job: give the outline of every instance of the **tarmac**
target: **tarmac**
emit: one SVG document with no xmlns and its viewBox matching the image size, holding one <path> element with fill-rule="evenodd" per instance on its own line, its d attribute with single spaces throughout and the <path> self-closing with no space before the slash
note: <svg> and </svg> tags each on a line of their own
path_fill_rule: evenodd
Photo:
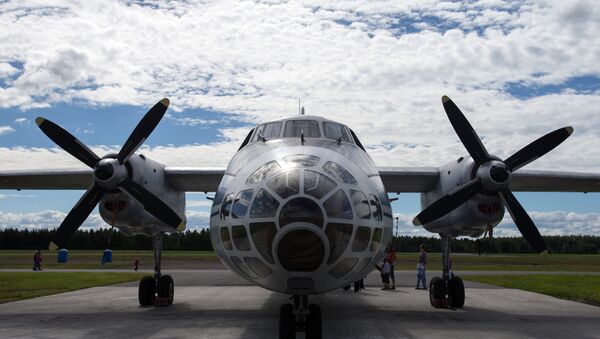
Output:
<svg viewBox="0 0 600 339">
<path fill-rule="evenodd" d="M 137 282 L 93 288 L 4 304 L 0 305 L 0 337 L 73 338 L 277 338 L 279 306 L 289 301 L 289 296 L 268 291 L 253 285 L 232 273 L 224 270 L 165 270 L 164 274 L 171 274 L 175 281 L 175 303 L 168 307 L 140 307 L 137 300 Z M 339 290 L 310 298 L 310 302 L 321 304 L 323 312 L 323 338 L 600 338 L 600 307 L 555 298 L 539 294 L 481 284 L 466 282 L 466 301 L 463 309 L 434 309 L 429 305 L 428 292 L 414 289 L 415 272 L 396 272 L 396 290 L 382 291 L 377 274 L 373 273 L 365 280 L 366 289 L 359 292 Z M 428 272 L 428 279 L 434 275 Z"/>
</svg>

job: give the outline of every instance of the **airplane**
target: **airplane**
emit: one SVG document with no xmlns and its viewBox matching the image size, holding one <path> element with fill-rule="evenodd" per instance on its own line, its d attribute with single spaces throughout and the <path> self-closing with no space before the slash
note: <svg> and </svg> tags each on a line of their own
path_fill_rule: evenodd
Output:
<svg viewBox="0 0 600 339">
<path fill-rule="evenodd" d="M 225 169 L 210 168 L 168 167 L 136 152 L 160 121 L 168 108 L 169 100 L 163 99 L 153 106 L 141 120 L 117 154 L 97 155 L 71 134 L 53 122 L 41 117 L 35 120 L 40 129 L 59 146 L 91 168 L 0 172 L 0 189 L 87 189 L 58 228 L 49 248 L 61 248 L 98 204 L 102 219 L 127 235 L 143 234 L 152 237 L 155 263 L 154 275 L 141 278 L 138 294 L 141 306 L 170 305 L 174 299 L 174 282 L 171 276 L 161 274 L 162 234 L 185 230 L 185 192 L 215 192 L 210 215 L 211 240 L 216 254 L 227 267 L 245 279 L 269 290 L 290 295 L 292 302 L 281 306 L 279 318 L 279 338 L 294 338 L 297 330 L 305 332 L 306 338 L 322 338 L 321 307 L 308 302 L 309 297 L 344 287 L 366 276 L 384 256 L 392 238 L 393 215 L 388 194 L 407 192 L 421 192 L 422 211 L 414 218 L 413 223 L 441 236 L 443 275 L 431 279 L 429 284 L 430 304 L 435 307 L 463 307 L 465 300 L 464 285 L 460 277 L 449 275 L 450 241 L 458 236 L 477 237 L 499 224 L 507 209 L 518 229 L 537 253 L 547 252 L 544 241 L 535 225 L 511 191 L 600 192 L 600 174 L 520 169 L 553 149 L 573 134 L 573 128 L 567 126 L 546 134 L 504 160 L 489 153 L 464 115 L 449 97 L 443 95 L 442 103 L 451 124 L 469 154 L 439 167 L 377 167 L 352 129 L 345 125 L 322 117 L 301 114 L 260 124 L 251 130 Z"/>
</svg>

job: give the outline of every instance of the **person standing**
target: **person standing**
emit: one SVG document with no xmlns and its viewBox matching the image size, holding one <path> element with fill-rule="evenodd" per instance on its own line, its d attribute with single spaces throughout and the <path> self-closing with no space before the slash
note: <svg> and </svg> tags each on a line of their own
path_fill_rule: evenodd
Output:
<svg viewBox="0 0 600 339">
<path fill-rule="evenodd" d="M 382 281 L 384 286 L 381 290 L 386 290 L 390 289 L 389 281 L 390 275 L 390 264 L 387 260 L 387 258 L 385 258 L 381 269 L 381 273 Z"/>
<path fill-rule="evenodd" d="M 33 259 L 34 263 L 33 270 L 35 271 L 39 271 L 43 270 L 41 268 L 42 257 L 41 252 L 40 250 L 36 250 L 34 253 Z"/>
<path fill-rule="evenodd" d="M 390 289 L 395 290 L 395 283 L 394 266 L 394 262 L 396 259 L 396 253 L 392 246 L 389 246 L 387 251 L 386 258 L 387 261 L 390 265 L 390 269 L 389 276 L 391 281 L 391 285 Z"/>
<path fill-rule="evenodd" d="M 425 246 L 426 245 L 422 244 L 419 247 L 420 252 L 419 254 L 417 266 L 417 284 L 416 289 L 427 289 L 426 282 L 427 282 L 426 277 L 427 252 L 426 251 Z M 422 282 L 422 288 L 418 287 L 420 282 Z"/>
<path fill-rule="evenodd" d="M 137 257 L 134 263 L 134 271 L 138 271 L 139 267 L 140 259 L 138 258 Z"/>
</svg>

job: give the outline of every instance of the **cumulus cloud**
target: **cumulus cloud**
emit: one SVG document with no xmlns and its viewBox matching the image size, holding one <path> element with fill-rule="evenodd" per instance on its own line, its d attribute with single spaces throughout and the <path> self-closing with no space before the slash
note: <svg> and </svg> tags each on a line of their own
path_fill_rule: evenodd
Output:
<svg viewBox="0 0 600 339">
<path fill-rule="evenodd" d="M 9 126 L 0 126 L 0 135 L 11 133 L 15 131 L 15 129 Z"/>
</svg>

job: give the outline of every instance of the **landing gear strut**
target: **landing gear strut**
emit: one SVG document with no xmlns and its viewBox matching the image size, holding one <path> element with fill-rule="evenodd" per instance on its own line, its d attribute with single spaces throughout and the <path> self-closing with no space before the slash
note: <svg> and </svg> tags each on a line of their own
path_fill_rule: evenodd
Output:
<svg viewBox="0 0 600 339">
<path fill-rule="evenodd" d="M 304 295 L 295 295 L 291 298 L 293 299 L 293 304 L 286 304 L 282 305 L 280 311 L 279 334 L 279 339 L 295 339 L 296 335 L 296 331 L 305 332 L 305 339 L 322 339 L 322 324 L 321 309 L 319 305 L 315 304 L 308 304 L 308 296 Z"/>
<path fill-rule="evenodd" d="M 162 235 L 158 235 L 153 238 L 154 262 L 155 260 L 154 275 L 152 276 L 146 276 L 142 278 L 139 285 L 138 296 L 139 302 L 141 306 L 163 306 L 172 305 L 174 298 L 174 283 L 172 277 L 169 275 L 162 275 L 161 272 Z"/>
<path fill-rule="evenodd" d="M 464 284 L 461 278 L 452 274 L 451 270 L 450 247 L 450 237 L 442 234 L 440 234 L 442 239 L 442 255 L 443 273 L 442 277 L 436 276 L 431 279 L 429 288 L 430 302 L 432 306 L 438 308 L 443 307 L 460 308 L 464 306 L 465 298 Z"/>
</svg>

